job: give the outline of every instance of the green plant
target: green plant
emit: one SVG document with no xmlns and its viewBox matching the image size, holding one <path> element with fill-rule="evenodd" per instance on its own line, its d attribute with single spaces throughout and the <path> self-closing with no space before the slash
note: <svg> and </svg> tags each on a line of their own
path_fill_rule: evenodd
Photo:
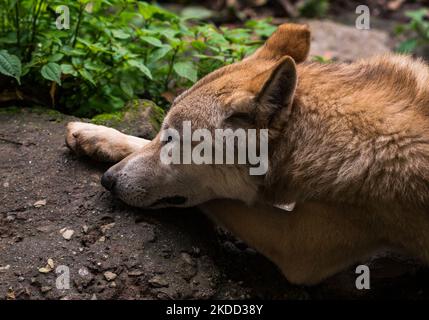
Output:
<svg viewBox="0 0 429 320">
<path fill-rule="evenodd" d="M 300 15 L 306 17 L 311 18 L 322 17 L 326 16 L 327 13 L 329 9 L 329 0 L 304 0 L 298 4 L 298 10 Z"/>
<path fill-rule="evenodd" d="M 17 92 L 15 99 L 29 99 L 39 103 L 50 104 L 60 110 L 80 116 L 92 116 L 96 114 L 119 111 L 129 99 L 147 97 L 164 106 L 168 104 L 162 97 L 167 92 L 175 92 L 194 83 L 199 78 L 219 67 L 233 62 L 254 51 L 261 42 L 276 29 L 267 21 L 250 21 L 242 28 L 230 29 L 216 27 L 198 20 L 189 10 L 182 17 L 155 5 L 134 0 L 80 0 L 76 1 L 42 0 L 0 0 L 0 75 L 3 92 Z M 55 12 L 60 5 L 66 5 L 70 11 L 70 29 L 57 30 L 56 24 L 59 14 Z"/>
<path fill-rule="evenodd" d="M 428 45 L 429 43 L 429 21 L 425 19 L 428 17 L 429 9 L 423 8 L 418 10 L 412 11 L 408 11 L 404 14 L 411 20 L 406 24 L 401 24 L 396 27 L 396 34 L 401 35 L 406 35 L 407 39 L 401 42 L 396 51 L 407 53 L 414 52 L 418 47 Z"/>
<path fill-rule="evenodd" d="M 315 55 L 314 57 L 313 55 L 311 60 L 315 62 L 323 63 L 324 64 L 331 63 L 334 61 L 330 58 L 322 55 Z"/>
</svg>

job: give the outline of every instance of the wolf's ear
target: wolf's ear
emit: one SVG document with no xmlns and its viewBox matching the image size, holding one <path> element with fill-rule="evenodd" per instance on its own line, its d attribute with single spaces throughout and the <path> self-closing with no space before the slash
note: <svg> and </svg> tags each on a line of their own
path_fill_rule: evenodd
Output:
<svg viewBox="0 0 429 320">
<path fill-rule="evenodd" d="M 268 110 L 259 110 L 268 113 L 272 113 L 276 111 L 276 109 L 287 107 L 292 103 L 297 81 L 296 68 L 294 60 L 290 56 L 285 56 L 273 66 L 269 69 L 257 75 L 250 83 L 249 91 L 255 93 L 255 100 L 259 108 L 266 109 Z"/>
<path fill-rule="evenodd" d="M 308 25 L 302 25 L 289 23 L 280 25 L 276 31 L 271 36 L 262 47 L 257 50 L 249 59 L 257 58 L 264 59 L 279 59 L 286 55 L 292 56 L 296 63 L 302 62 L 307 58 L 310 47 L 310 31 Z"/>
<path fill-rule="evenodd" d="M 274 128 L 281 125 L 288 117 L 293 102 L 297 81 L 296 67 L 293 59 L 289 56 L 285 56 L 258 75 L 248 82 L 241 98 L 236 96 L 234 98 L 234 105 L 233 110 L 225 121 L 231 126 L 236 127 L 245 127 Z"/>
</svg>

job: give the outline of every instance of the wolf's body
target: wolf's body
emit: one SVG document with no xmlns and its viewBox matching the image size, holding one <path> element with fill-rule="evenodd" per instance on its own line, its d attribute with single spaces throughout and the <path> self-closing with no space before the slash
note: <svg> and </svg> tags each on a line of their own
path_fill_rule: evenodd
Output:
<svg viewBox="0 0 429 320">
<path fill-rule="evenodd" d="M 269 172 L 263 177 L 249 176 L 247 166 L 220 167 L 212 165 L 165 166 L 159 162 L 159 151 L 163 143 L 158 136 L 152 141 L 127 136 L 113 129 L 81 123 L 69 123 L 66 141 L 71 149 L 105 161 L 120 162 L 105 173 L 103 184 L 127 203 L 148 208 L 161 200 L 179 196 L 187 201 L 182 206 L 198 205 L 212 218 L 275 262 L 291 283 L 314 284 L 351 265 L 365 259 L 380 248 L 389 247 L 406 252 L 429 264 L 429 91 L 428 87 L 429 70 L 426 64 L 404 56 L 390 55 L 348 64 L 328 64 L 302 63 L 308 53 L 309 33 L 305 26 L 284 25 L 270 38 L 265 46 L 243 62 L 226 67 L 209 75 L 176 99 L 164 122 L 164 127 L 180 128 L 181 121 L 190 120 L 198 128 L 245 127 L 268 128 L 270 137 Z M 286 212 L 273 205 L 296 201 L 294 212 Z"/>
</svg>

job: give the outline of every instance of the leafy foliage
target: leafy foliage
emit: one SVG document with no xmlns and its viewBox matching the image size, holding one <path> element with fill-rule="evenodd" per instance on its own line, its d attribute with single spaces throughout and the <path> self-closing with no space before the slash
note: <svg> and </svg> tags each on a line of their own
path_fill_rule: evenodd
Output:
<svg viewBox="0 0 429 320">
<path fill-rule="evenodd" d="M 325 17 L 329 9 L 329 0 L 303 0 L 298 7 L 298 10 L 301 16 L 312 18 L 319 17 Z"/>
<path fill-rule="evenodd" d="M 426 18 L 428 17 L 429 10 L 425 8 L 420 9 L 412 11 L 408 11 L 404 14 L 411 20 L 406 24 L 401 24 L 396 27 L 396 34 L 403 34 L 407 35 L 407 39 L 402 42 L 397 49 L 399 52 L 408 53 L 414 52 L 417 48 L 421 46 L 425 46 L 429 44 L 429 22 Z"/>
<path fill-rule="evenodd" d="M 242 28 L 231 29 L 218 27 L 199 21 L 199 16 L 207 18 L 208 12 L 185 11 L 181 17 L 156 5 L 134 0 L 69 0 L 0 0 L 0 73 L 10 79 L 7 86 L 24 90 L 29 87 L 37 86 L 58 109 L 81 116 L 91 116 L 98 113 L 111 112 L 121 109 L 128 100 L 140 97 L 149 98 L 162 105 L 168 104 L 162 97 L 167 92 L 175 92 L 194 83 L 199 78 L 219 67 L 242 58 L 256 49 L 275 29 L 268 21 L 250 21 Z M 67 6 L 70 14 L 70 29 L 58 29 L 55 21 L 66 22 L 61 10 L 55 11 L 61 6 Z"/>
</svg>

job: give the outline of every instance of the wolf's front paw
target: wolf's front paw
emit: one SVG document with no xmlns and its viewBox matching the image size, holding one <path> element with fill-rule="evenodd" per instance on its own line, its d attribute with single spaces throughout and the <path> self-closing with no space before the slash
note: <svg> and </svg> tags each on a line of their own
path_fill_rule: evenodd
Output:
<svg viewBox="0 0 429 320">
<path fill-rule="evenodd" d="M 103 126 L 79 122 L 71 122 L 67 124 L 66 143 L 70 149 L 79 155 L 85 155 L 99 161 L 112 162 L 116 162 L 122 160 L 126 155 L 122 154 L 127 150 L 127 136 L 124 134 L 114 129 Z"/>
</svg>

